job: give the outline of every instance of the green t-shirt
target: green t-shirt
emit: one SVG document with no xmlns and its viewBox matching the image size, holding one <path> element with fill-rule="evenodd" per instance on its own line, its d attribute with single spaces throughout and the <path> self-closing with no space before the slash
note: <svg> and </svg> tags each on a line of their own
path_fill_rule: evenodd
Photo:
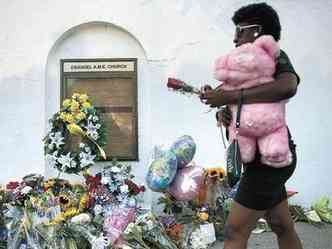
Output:
<svg viewBox="0 0 332 249">
<path fill-rule="evenodd" d="M 280 74 L 282 73 L 289 72 L 295 74 L 295 75 L 297 78 L 298 83 L 300 82 L 300 78 L 296 72 L 289 58 L 286 53 L 282 50 L 280 50 L 280 56 L 277 58 L 276 69 L 274 76 L 275 77 Z"/>
<path fill-rule="evenodd" d="M 276 70 L 274 76 L 275 77 L 280 74 L 282 73 L 289 72 L 294 74 L 297 78 L 297 82 L 299 85 L 300 81 L 300 78 L 298 74 L 296 72 L 287 54 L 282 50 L 280 50 L 280 55 L 277 59 Z M 288 129 L 289 140 L 289 144 L 290 148 L 292 151 L 296 149 L 295 148 L 296 146 Z"/>
</svg>

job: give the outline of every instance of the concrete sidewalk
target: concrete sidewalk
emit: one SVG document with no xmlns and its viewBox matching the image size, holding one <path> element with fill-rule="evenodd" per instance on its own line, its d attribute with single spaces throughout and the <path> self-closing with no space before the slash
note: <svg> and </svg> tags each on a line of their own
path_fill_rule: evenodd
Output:
<svg viewBox="0 0 332 249">
<path fill-rule="evenodd" d="M 332 249 L 332 225 L 324 224 L 322 227 L 318 228 L 312 225 L 304 223 L 296 223 L 296 229 L 301 240 L 303 245 L 303 249 Z M 273 232 L 267 232 L 260 234 L 252 234 L 249 241 L 248 245 L 248 249 L 278 249 L 276 237 Z M 212 249 L 223 249 L 223 243 L 217 243 Z"/>
</svg>

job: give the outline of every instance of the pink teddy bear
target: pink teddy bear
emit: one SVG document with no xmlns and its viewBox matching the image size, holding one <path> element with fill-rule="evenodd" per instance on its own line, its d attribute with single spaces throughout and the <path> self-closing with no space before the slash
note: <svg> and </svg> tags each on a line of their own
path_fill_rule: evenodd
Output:
<svg viewBox="0 0 332 249">
<path fill-rule="evenodd" d="M 287 101 L 279 101 L 281 102 L 267 103 L 243 104 L 241 112 L 240 127 L 236 136 L 235 120 L 237 109 L 237 105 L 231 105 L 230 108 L 234 117 L 229 128 L 229 133 L 230 141 L 237 137 L 239 143 L 242 160 L 245 164 L 254 160 L 257 146 L 260 152 L 262 163 L 275 167 L 283 167 L 289 165 L 292 160 L 292 155 L 290 151 L 288 137 L 288 131 L 285 119 L 285 105 Z M 232 50 L 229 54 L 217 59 L 215 66 L 215 78 L 222 82 L 220 89 L 226 91 L 231 90 L 244 89 L 264 84 L 272 84 L 276 66 L 276 61 L 280 53 L 279 45 L 272 36 L 264 35 L 257 39 L 252 43 L 246 43 Z"/>
</svg>

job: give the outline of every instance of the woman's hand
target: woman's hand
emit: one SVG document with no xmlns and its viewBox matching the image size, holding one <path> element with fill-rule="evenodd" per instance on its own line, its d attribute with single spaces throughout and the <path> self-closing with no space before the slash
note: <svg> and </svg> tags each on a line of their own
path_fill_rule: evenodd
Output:
<svg viewBox="0 0 332 249">
<path fill-rule="evenodd" d="M 209 91 L 212 91 L 214 89 L 211 87 L 212 86 L 207 84 L 201 87 L 201 94 L 203 94 Z"/>
<path fill-rule="evenodd" d="M 202 102 L 208 105 L 210 105 L 211 108 L 216 107 L 224 106 L 225 105 L 230 104 L 230 100 L 233 99 L 233 91 L 223 91 L 216 89 L 212 90 L 212 88 L 206 91 L 202 91 L 200 98 Z"/>
<path fill-rule="evenodd" d="M 216 117 L 218 124 L 218 126 L 222 125 L 226 127 L 228 127 L 231 123 L 232 119 L 232 115 L 231 111 L 228 106 L 224 106 L 216 113 Z"/>
<path fill-rule="evenodd" d="M 205 104 L 205 100 L 203 100 L 204 95 L 209 92 L 212 92 L 213 90 L 213 88 L 209 85 L 207 84 L 203 86 L 200 88 L 200 97 L 199 95 L 201 102 Z"/>
</svg>

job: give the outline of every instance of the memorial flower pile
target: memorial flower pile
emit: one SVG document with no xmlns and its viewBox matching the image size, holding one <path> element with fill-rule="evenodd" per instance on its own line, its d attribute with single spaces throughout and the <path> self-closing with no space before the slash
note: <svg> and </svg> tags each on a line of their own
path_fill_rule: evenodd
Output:
<svg viewBox="0 0 332 249">
<path fill-rule="evenodd" d="M 135 220 L 139 207 L 136 197 L 144 192 L 144 187 L 136 184 L 133 179 L 130 166 L 114 161 L 104 168 L 102 172 L 94 175 L 84 172 L 85 182 L 81 184 L 73 184 L 66 180 L 55 178 L 46 179 L 39 175 L 28 175 L 19 182 L 9 182 L 5 188 L 0 189 L 0 209 L 2 213 L 0 227 L 1 243 L 7 241 L 6 248 L 16 249 L 27 248 L 67 248 L 71 249 L 84 248 L 102 249 L 107 248 L 119 248 L 123 243 L 122 234 L 129 223 Z"/>
</svg>

